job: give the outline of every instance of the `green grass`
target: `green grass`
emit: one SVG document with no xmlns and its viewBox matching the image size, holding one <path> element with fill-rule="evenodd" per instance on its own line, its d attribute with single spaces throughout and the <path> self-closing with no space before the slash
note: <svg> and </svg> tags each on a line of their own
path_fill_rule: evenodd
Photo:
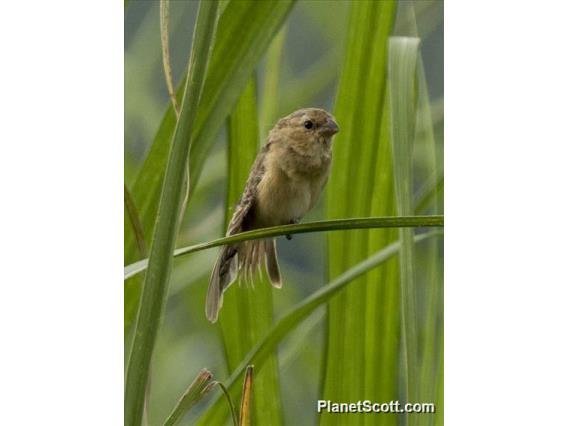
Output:
<svg viewBox="0 0 568 426">
<path fill-rule="evenodd" d="M 443 424 L 443 334 L 442 233 L 443 222 L 443 173 L 441 168 L 439 134 L 443 111 L 431 102 L 412 4 L 392 1 L 329 2 L 228 0 L 220 2 L 200 2 L 200 15 L 193 29 L 183 28 L 185 52 L 191 51 L 190 65 L 178 80 L 177 101 L 182 107 L 178 122 L 170 102 L 131 185 L 125 187 L 125 316 L 126 366 L 125 407 L 126 423 L 220 425 L 229 423 L 232 411 L 216 381 L 223 383 L 233 403 L 241 400 L 246 367 L 254 364 L 253 399 L 244 398 L 253 424 L 345 424 L 362 425 Z M 304 223 L 251 231 L 221 238 L 263 138 L 276 119 L 296 108 L 329 103 L 342 131 L 335 137 L 332 173 L 321 204 Z M 204 293 L 216 251 L 206 250 L 229 243 L 290 234 L 299 235 L 283 247 L 284 289 L 274 290 L 264 276 L 256 280 L 254 288 L 236 283 L 226 292 L 218 323 L 212 325 L 204 319 Z M 437 415 L 315 415 L 315 399 L 432 402 L 437 404 Z M 171 49 L 156 59 L 157 70 L 175 79 L 179 66 L 179 26 L 168 27 L 168 1 L 162 2 L 162 48 Z M 417 6 L 427 28 L 436 28 L 436 5 Z M 190 200 L 180 228 L 178 220 L 184 197 L 186 166 L 190 166 Z M 212 371 L 198 386 L 186 386 L 202 367 Z M 299 51 L 309 61 L 302 70 L 288 58 Z M 178 21 L 182 3 L 170 2 L 169 17 Z M 328 245 L 323 249 L 313 237 L 325 235 Z M 288 341 L 303 326 L 302 341 Z M 167 100 L 168 90 L 165 80 L 160 90 Z M 173 370 L 181 379 L 168 382 Z"/>
<path fill-rule="evenodd" d="M 175 129 L 162 189 L 156 222 L 156 230 L 153 238 L 137 321 L 133 344 L 127 371 L 125 391 L 125 424 L 136 426 L 142 423 L 143 411 L 151 361 L 158 330 L 165 304 L 172 265 L 175 241 L 179 227 L 179 213 L 181 206 L 185 167 L 190 150 L 191 134 L 204 82 L 213 39 L 215 35 L 218 17 L 218 1 L 208 1 L 200 4 L 193 38 L 193 42 L 180 116 Z"/>
<path fill-rule="evenodd" d="M 231 243 L 263 238 L 270 237 L 307 233 L 327 231 L 343 231 L 353 229 L 386 228 L 417 227 L 434 227 L 443 226 L 443 216 L 428 215 L 428 216 L 390 217 L 380 217 L 340 219 L 279 226 L 244 232 L 230 236 L 221 238 L 192 246 L 179 248 L 174 251 L 173 256 L 176 257 L 183 256 L 195 252 Z M 128 265 L 124 268 L 124 278 L 128 279 L 147 269 L 148 262 L 147 258 L 142 260 Z"/>
<path fill-rule="evenodd" d="M 366 216 L 393 216 L 393 182 L 386 105 L 387 47 L 396 12 L 396 2 L 352 2 L 348 31 L 347 48 L 337 94 L 335 113 L 342 129 L 334 142 L 334 164 L 327 192 L 327 216 L 331 218 Z M 364 400 L 389 401 L 397 398 L 397 377 L 393 372 L 397 369 L 399 338 L 399 311 L 397 282 L 398 278 L 396 264 L 390 260 L 382 268 L 359 277 L 341 297 L 331 301 L 328 308 L 325 368 L 322 398 L 334 401 L 351 401 Z M 331 280 L 396 240 L 395 230 L 377 231 L 362 230 L 346 233 L 329 234 L 328 273 Z M 396 417 L 391 415 L 377 417 L 352 414 L 337 415 L 325 413 L 320 418 L 321 425 L 358 424 L 396 424 Z"/>
<path fill-rule="evenodd" d="M 412 191 L 412 158 L 416 119 L 416 99 L 415 92 L 416 66 L 418 54 L 419 39 L 406 37 L 392 37 L 389 43 L 389 95 L 391 118 L 391 138 L 393 158 L 393 167 L 396 197 L 397 212 L 402 215 L 413 214 Z M 401 228 L 399 232 L 401 247 L 399 257 L 402 334 L 401 339 L 402 352 L 403 392 L 403 401 L 418 401 L 418 367 L 418 331 L 416 299 L 415 260 L 413 237 L 413 230 Z M 412 417 L 411 424 L 418 418 Z"/>
</svg>

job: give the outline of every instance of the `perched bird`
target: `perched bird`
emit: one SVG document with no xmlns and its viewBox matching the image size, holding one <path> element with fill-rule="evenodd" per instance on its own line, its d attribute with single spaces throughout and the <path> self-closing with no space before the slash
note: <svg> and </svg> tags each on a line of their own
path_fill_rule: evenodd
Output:
<svg viewBox="0 0 568 426">
<path fill-rule="evenodd" d="M 228 226 L 227 236 L 253 229 L 296 223 L 314 206 L 328 178 L 332 156 L 331 139 L 339 130 L 333 117 L 323 109 L 305 108 L 297 111 L 279 120 L 270 132 L 267 141 L 258 154 L 251 170 L 242 195 Z M 273 286 L 280 289 L 282 283 L 276 254 L 276 240 L 272 239 L 255 240 L 224 246 L 220 253 L 211 275 L 206 302 L 206 316 L 212 322 L 216 322 L 222 303 L 223 293 L 237 278 L 239 271 L 250 277 L 264 260 L 267 273 Z"/>
</svg>

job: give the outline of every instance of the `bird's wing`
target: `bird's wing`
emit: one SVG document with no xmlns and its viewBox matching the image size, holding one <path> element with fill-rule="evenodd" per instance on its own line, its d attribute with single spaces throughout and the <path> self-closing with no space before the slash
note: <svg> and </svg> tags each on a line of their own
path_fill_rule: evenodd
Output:
<svg viewBox="0 0 568 426">
<path fill-rule="evenodd" d="M 252 167 L 242 195 L 235 209 L 227 230 L 227 236 L 235 234 L 246 230 L 246 226 L 243 226 L 246 222 L 247 215 L 249 214 L 256 198 L 258 185 L 262 178 L 265 172 L 264 160 L 266 155 L 270 148 L 270 142 L 262 147 Z"/>
</svg>

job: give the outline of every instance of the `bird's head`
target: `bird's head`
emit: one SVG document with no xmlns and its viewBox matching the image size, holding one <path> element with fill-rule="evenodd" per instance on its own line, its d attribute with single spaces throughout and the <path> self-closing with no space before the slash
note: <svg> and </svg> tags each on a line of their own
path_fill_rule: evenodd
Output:
<svg viewBox="0 0 568 426">
<path fill-rule="evenodd" d="M 271 132 L 277 132 L 281 138 L 308 143 L 317 143 L 329 145 L 331 138 L 340 130 L 333 116 L 325 110 L 317 108 L 305 108 L 294 112 L 279 120 Z"/>
</svg>

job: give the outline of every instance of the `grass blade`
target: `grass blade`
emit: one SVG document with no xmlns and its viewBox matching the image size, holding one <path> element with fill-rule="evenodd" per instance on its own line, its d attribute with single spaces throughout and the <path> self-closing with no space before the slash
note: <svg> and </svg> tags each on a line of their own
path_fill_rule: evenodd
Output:
<svg viewBox="0 0 568 426">
<path fill-rule="evenodd" d="M 220 382 L 216 382 L 216 383 L 221 389 L 223 393 L 230 408 L 231 415 L 233 423 L 233 426 L 238 426 L 238 419 L 235 407 L 230 394 L 227 388 Z"/>
<path fill-rule="evenodd" d="M 437 406 L 436 414 L 420 418 L 420 424 L 430 425 L 443 423 L 443 402 L 439 393 L 443 388 L 443 277 L 441 273 L 442 261 L 440 255 L 442 241 L 432 240 L 416 251 L 416 269 L 421 268 L 416 284 L 417 292 L 416 299 L 418 324 L 419 372 L 417 393 L 421 401 L 433 401 Z M 426 181 L 419 192 L 419 196 L 423 201 L 416 204 L 414 212 L 429 206 L 429 211 L 439 214 L 443 212 L 443 171 L 438 167 L 436 142 L 434 134 L 434 122 L 422 57 L 418 53 L 416 63 L 417 70 L 416 129 L 414 136 L 415 152 L 413 161 L 414 181 Z M 399 35 L 419 36 L 413 3 L 407 3 L 399 15 L 408 23 L 408 31 Z M 437 120 L 443 119 L 443 101 L 437 103 Z M 412 423 L 418 421 L 411 418 Z"/>
<path fill-rule="evenodd" d="M 242 396 L 240 409 L 239 426 L 250 426 L 251 424 L 252 387 L 253 377 L 253 366 L 248 366 L 246 370 L 243 386 Z"/>
<path fill-rule="evenodd" d="M 392 145 L 397 207 L 398 215 L 409 215 L 413 213 L 412 186 L 412 158 L 416 119 L 416 70 L 418 54 L 419 39 L 412 37 L 392 37 L 389 43 L 389 94 L 391 113 Z M 401 251 L 399 258 L 400 273 L 402 320 L 402 351 L 403 369 L 405 376 L 405 386 L 404 401 L 418 401 L 419 372 L 418 332 L 416 292 L 414 267 L 415 259 L 413 239 L 413 231 L 409 229 L 400 229 Z M 418 419 L 410 415 L 410 422 L 413 423 Z"/>
<path fill-rule="evenodd" d="M 443 285 L 442 262 L 440 255 L 442 242 L 431 240 L 424 247 L 423 273 L 419 274 L 423 277 L 421 285 L 424 291 L 418 301 L 424 304 L 418 307 L 419 312 L 426 312 L 419 321 L 419 342 L 421 349 L 419 394 L 422 401 L 431 401 L 435 403 L 437 409 L 435 414 L 424 419 L 427 425 L 443 424 L 443 393 L 443 324 L 444 320 L 443 303 Z M 430 212 L 443 213 L 443 172 L 438 165 L 436 140 L 434 134 L 434 126 L 424 65 L 420 54 L 417 61 L 417 101 L 416 142 L 417 146 L 422 145 L 421 166 L 431 172 L 432 177 L 437 177 L 431 196 L 424 196 L 431 204 Z M 417 207 L 425 205 L 418 202 Z"/>
<path fill-rule="evenodd" d="M 436 405 L 437 409 L 435 414 L 424 419 L 427 425 L 432 425 L 443 420 L 443 402 L 439 399 L 438 390 L 442 386 L 443 352 L 443 287 L 442 262 L 440 258 L 441 241 L 431 241 L 425 246 L 422 277 L 424 277 L 420 284 L 424 290 L 424 296 L 417 298 L 423 305 L 418 307 L 419 312 L 425 312 L 424 316 L 419 320 L 419 342 L 421 349 L 419 394 L 422 401 L 433 401 Z M 430 211 L 442 212 L 443 182 L 443 174 L 437 170 L 436 147 L 426 79 L 423 65 L 420 56 L 418 62 L 418 89 L 416 134 L 423 134 L 423 140 L 417 139 L 416 143 L 424 144 L 424 153 L 422 161 L 432 172 L 432 176 L 439 176 L 431 193 L 425 194 L 424 199 L 428 199 L 432 206 Z M 418 208 L 424 204 L 418 203 Z"/>
<path fill-rule="evenodd" d="M 232 0 L 226 4 L 223 14 L 219 19 L 218 29 L 198 112 L 192 132 L 192 141 L 190 153 L 190 173 L 191 191 L 196 186 L 205 160 L 213 141 L 229 115 L 258 62 L 295 3 L 295 0 L 266 1 L 242 0 Z M 148 238 L 153 235 L 159 197 L 176 120 L 174 111 L 170 106 L 165 114 L 150 150 L 133 186 L 133 196 L 137 200 L 144 231 Z M 139 285 L 133 280 L 125 285 L 125 327 L 132 323 L 139 301 Z M 136 253 L 136 242 L 133 233 L 125 233 L 125 243 L 126 265 L 141 258 Z"/>
<path fill-rule="evenodd" d="M 171 102 L 177 117 L 179 117 L 180 111 L 174 87 L 171 65 L 169 47 L 169 0 L 160 0 L 160 29 L 162 52 L 162 59 L 166 84 Z"/>
<path fill-rule="evenodd" d="M 358 218 L 333 220 L 303 223 L 299 224 L 278 226 L 245 232 L 199 244 L 181 248 L 174 250 L 174 257 L 186 255 L 195 252 L 227 244 L 255 239 L 305 233 L 328 231 L 340 231 L 356 229 L 385 228 L 414 227 L 442 227 L 444 223 L 444 217 L 440 215 L 436 216 L 385 217 Z M 130 278 L 147 269 L 147 258 L 125 267 L 125 279 Z"/>
<path fill-rule="evenodd" d="M 400 249 L 400 243 L 394 242 L 348 270 L 301 302 L 296 305 L 274 324 L 267 333 L 242 360 L 226 382 L 228 390 L 234 390 L 240 382 L 240 378 L 247 367 L 252 364 L 259 368 L 278 346 L 280 342 L 314 311 L 340 294 L 358 278 L 374 268 L 383 265 L 392 258 L 397 255 Z M 416 236 L 414 241 L 418 243 L 443 235 L 442 231 L 438 230 Z M 216 424 L 212 415 L 215 410 L 209 410 L 200 418 L 199 425 Z M 222 404 L 221 398 L 216 396 L 215 407 Z"/>
<path fill-rule="evenodd" d="M 338 89 L 335 115 L 342 130 L 335 138 L 333 167 L 327 191 L 327 216 L 331 218 L 343 217 L 384 216 L 393 214 L 392 168 L 385 103 L 387 62 L 387 42 L 393 26 L 397 3 L 391 1 L 371 2 L 350 2 L 351 7 L 345 56 Z M 395 262 L 391 262 L 384 267 L 357 278 L 342 295 L 341 299 L 330 301 L 328 315 L 327 349 L 322 398 L 334 401 L 349 401 L 361 399 L 386 400 L 396 399 L 396 363 L 398 347 L 398 291 L 392 283 L 397 273 Z M 387 245 L 396 238 L 395 232 L 362 230 L 349 233 L 335 233 L 328 236 L 328 275 L 333 279 Z M 395 424 L 396 417 L 388 415 L 368 415 L 344 414 L 340 416 L 322 412 L 320 425 L 355 424 Z M 378 282 L 382 285 L 369 285 Z"/>
<path fill-rule="evenodd" d="M 201 371 L 182 396 L 164 423 L 164 426 L 173 426 L 182 418 L 184 414 L 192 408 L 205 394 L 209 389 L 209 384 L 211 384 L 212 375 L 208 370 L 204 369 Z"/>
<path fill-rule="evenodd" d="M 217 23 L 218 1 L 200 2 L 193 38 L 193 42 L 181 113 L 174 135 L 163 187 L 160 199 L 159 212 L 156 223 L 156 229 L 151 249 L 147 274 L 144 284 L 133 345 L 127 372 L 125 394 L 125 423 L 130 426 L 141 425 L 144 400 L 152 355 L 167 294 L 167 288 L 173 260 L 172 256 L 179 224 L 178 217 L 180 208 L 186 160 L 190 152 L 191 132 L 196 117 L 198 104 L 210 55 L 212 43 Z"/>
</svg>

